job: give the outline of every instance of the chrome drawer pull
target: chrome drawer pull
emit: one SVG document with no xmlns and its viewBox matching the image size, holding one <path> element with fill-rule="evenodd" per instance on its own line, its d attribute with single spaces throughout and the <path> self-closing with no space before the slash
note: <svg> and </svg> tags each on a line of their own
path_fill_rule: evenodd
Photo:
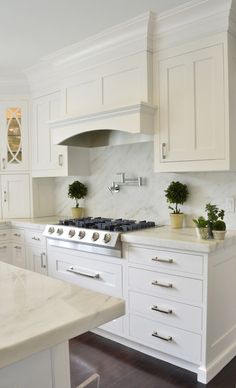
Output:
<svg viewBox="0 0 236 388">
<path fill-rule="evenodd" d="M 172 314 L 173 311 L 171 309 L 167 309 L 161 308 L 156 305 L 153 305 L 151 308 L 151 310 L 156 311 L 167 314 Z"/>
<path fill-rule="evenodd" d="M 20 246 L 16 246 L 13 248 L 18 249 L 20 249 L 18 250 L 22 249 Z"/>
<path fill-rule="evenodd" d="M 83 276 L 91 278 L 97 278 L 97 280 L 100 276 L 99 273 L 91 273 L 77 270 L 72 266 L 65 270 L 69 272 L 70 272 Z"/>
<path fill-rule="evenodd" d="M 40 241 L 40 238 L 34 236 L 34 237 L 31 238 L 36 241 Z"/>
<path fill-rule="evenodd" d="M 164 259 L 156 257 L 152 258 L 152 261 L 164 263 L 169 263 L 170 264 L 174 262 L 173 259 Z"/>
<path fill-rule="evenodd" d="M 0 233 L 0 237 L 4 237 L 8 235 L 6 233 L 2 233 L 1 235 Z"/>
<path fill-rule="evenodd" d="M 152 282 L 152 285 L 157 286 L 169 288 L 172 288 L 173 286 L 173 284 L 171 283 L 162 283 L 156 280 Z"/>
<path fill-rule="evenodd" d="M 166 159 L 167 155 L 166 154 L 166 148 L 167 144 L 163 142 L 161 145 L 161 147 L 162 159 Z"/>
<path fill-rule="evenodd" d="M 159 335 L 158 332 L 154 331 L 153 330 L 152 336 L 158 338 L 169 342 L 172 341 L 172 337 L 171 336 L 167 336 Z"/>
<path fill-rule="evenodd" d="M 46 264 L 44 262 L 44 256 L 46 259 L 46 253 L 42 253 L 40 254 L 41 262 L 41 268 L 47 268 Z"/>
<path fill-rule="evenodd" d="M 6 246 L 1 246 L 0 249 L 6 249 L 8 247 Z"/>
<path fill-rule="evenodd" d="M 14 232 L 14 236 L 19 237 L 21 237 L 21 234 L 15 233 Z"/>
</svg>

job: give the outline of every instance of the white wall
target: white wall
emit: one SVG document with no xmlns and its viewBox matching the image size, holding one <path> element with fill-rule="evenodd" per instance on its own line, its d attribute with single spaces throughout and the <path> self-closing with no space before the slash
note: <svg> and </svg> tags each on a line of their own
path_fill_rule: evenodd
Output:
<svg viewBox="0 0 236 388">
<path fill-rule="evenodd" d="M 95 216 L 102 216 L 119 217 L 142 220 L 141 219 L 153 220 L 158 223 L 163 224 L 169 224 L 168 207 L 165 199 L 164 190 L 172 180 L 178 180 L 185 183 L 189 186 L 190 196 L 188 201 L 183 208 L 184 212 L 188 214 L 187 221 L 189 225 L 193 216 L 203 214 L 206 202 L 210 201 L 217 204 L 224 209 L 225 205 L 225 197 L 236 197 L 236 173 L 223 172 L 221 173 L 184 173 L 180 174 L 158 173 L 153 172 L 153 143 L 142 143 L 132 145 L 92 149 L 91 151 L 91 165 L 92 175 L 86 179 L 81 177 L 59 178 L 55 178 L 55 198 L 56 212 L 61 215 L 70 216 L 70 207 L 73 206 L 73 202 L 67 198 L 68 184 L 77 179 L 88 184 L 89 194 L 85 201 L 86 210 L 88 215 Z M 146 185 L 142 187 L 123 187 L 119 193 L 111 195 L 107 188 L 115 178 L 116 172 L 124 172 L 129 176 L 143 176 L 146 180 Z M 236 213 L 227 213 L 226 217 L 227 227 L 236 229 Z"/>
</svg>

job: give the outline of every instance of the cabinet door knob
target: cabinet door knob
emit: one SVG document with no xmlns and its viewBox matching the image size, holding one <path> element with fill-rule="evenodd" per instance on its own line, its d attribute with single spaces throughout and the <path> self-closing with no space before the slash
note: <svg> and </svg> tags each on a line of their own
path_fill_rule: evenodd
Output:
<svg viewBox="0 0 236 388">
<path fill-rule="evenodd" d="M 162 154 L 162 159 L 166 159 L 166 146 L 167 144 L 163 142 L 161 146 Z"/>
</svg>

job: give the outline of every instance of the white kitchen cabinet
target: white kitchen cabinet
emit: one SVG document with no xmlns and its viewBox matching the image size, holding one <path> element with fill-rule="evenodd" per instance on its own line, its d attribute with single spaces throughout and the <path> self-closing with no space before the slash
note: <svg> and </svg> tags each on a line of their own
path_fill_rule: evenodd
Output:
<svg viewBox="0 0 236 388">
<path fill-rule="evenodd" d="M 26 218 L 30 217 L 31 212 L 30 199 L 30 186 L 29 175 L 25 174 L 15 174 L 13 175 L 2 175 L 1 179 L 2 187 L 2 212 L 3 218 Z"/>
<path fill-rule="evenodd" d="M 26 246 L 26 247 L 27 269 L 46 275 L 47 275 L 47 259 L 46 252 L 42 250 L 42 248 L 41 247 L 33 246 Z"/>
<path fill-rule="evenodd" d="M 157 171 L 180 171 L 225 169 L 227 131 L 225 117 L 226 112 L 225 99 L 225 89 L 226 85 L 224 61 L 224 44 L 217 44 L 212 46 L 197 49 L 160 60 L 158 64 L 159 70 L 159 128 L 156 167 Z"/>
<path fill-rule="evenodd" d="M 12 263 L 11 256 L 11 249 L 8 241 L 7 241 L 3 243 L 0 243 L 0 261 L 11 264 Z"/>
<path fill-rule="evenodd" d="M 48 124 L 49 121 L 60 118 L 61 93 L 59 91 L 33 99 L 32 106 L 32 131 L 31 135 L 32 155 L 32 177 L 47 177 L 75 175 L 89 175 L 89 152 L 88 150 L 75 147 L 69 147 L 61 145 L 56 145 L 52 143 L 51 131 Z"/>
<path fill-rule="evenodd" d="M 1 156 L 1 171 L 4 172 L 15 171 L 13 172 L 29 170 L 29 168 L 28 129 L 28 107 L 26 101 L 9 100 L 11 101 L 0 101 L 0 126 L 1 144 L 0 148 Z"/>
<path fill-rule="evenodd" d="M 13 242 L 12 245 L 12 264 L 18 267 L 23 268 L 27 268 L 26 257 L 25 250 L 25 246 L 21 244 L 18 244 Z"/>
</svg>

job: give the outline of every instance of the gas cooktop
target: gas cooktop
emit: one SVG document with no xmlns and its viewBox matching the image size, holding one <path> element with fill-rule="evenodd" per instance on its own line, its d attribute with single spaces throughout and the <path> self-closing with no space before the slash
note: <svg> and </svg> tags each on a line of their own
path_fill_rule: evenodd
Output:
<svg viewBox="0 0 236 388">
<path fill-rule="evenodd" d="M 94 218 L 90 217 L 85 218 L 60 220 L 58 225 L 71 226 L 80 228 L 91 229 L 102 230 L 118 232 L 126 232 L 155 227 L 155 222 L 151 221 L 141 221 L 122 219 L 123 218 L 115 219 L 98 217 Z"/>
</svg>

